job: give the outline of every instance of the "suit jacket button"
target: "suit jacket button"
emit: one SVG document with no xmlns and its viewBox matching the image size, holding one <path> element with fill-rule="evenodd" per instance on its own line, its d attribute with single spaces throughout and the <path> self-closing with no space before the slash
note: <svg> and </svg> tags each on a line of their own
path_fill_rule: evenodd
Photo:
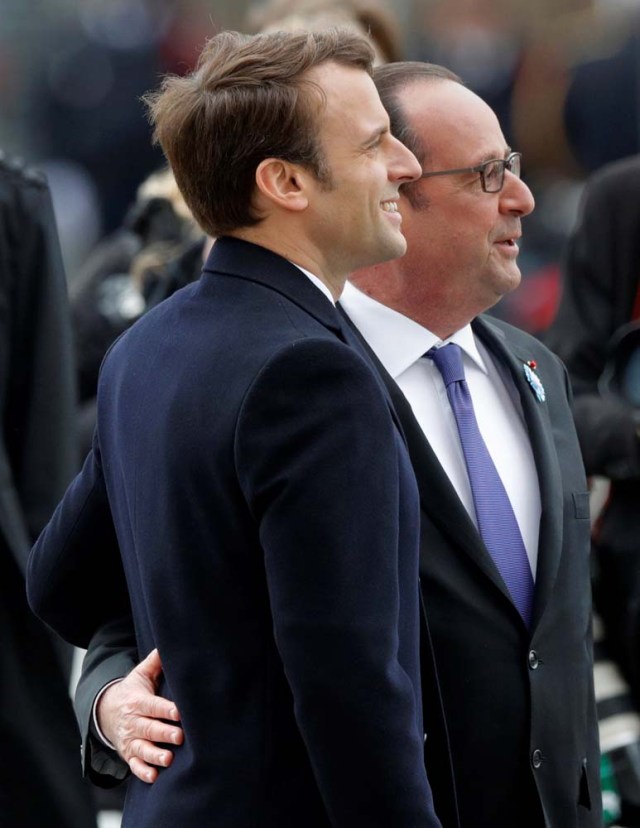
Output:
<svg viewBox="0 0 640 828">
<path fill-rule="evenodd" d="M 536 670 L 539 665 L 539 660 L 537 652 L 535 650 L 531 650 L 528 655 L 528 663 L 530 670 Z"/>
<path fill-rule="evenodd" d="M 539 769 L 543 761 L 542 756 L 542 752 L 538 749 L 533 751 L 531 758 L 532 764 L 534 769 Z"/>
</svg>

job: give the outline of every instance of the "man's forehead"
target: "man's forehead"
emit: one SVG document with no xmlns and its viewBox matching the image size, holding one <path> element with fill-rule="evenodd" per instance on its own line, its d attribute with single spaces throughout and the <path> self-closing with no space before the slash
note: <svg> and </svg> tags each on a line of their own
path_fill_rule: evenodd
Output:
<svg viewBox="0 0 640 828">
<path fill-rule="evenodd" d="M 458 148 L 463 148 L 477 157 L 475 163 L 490 157 L 502 157 L 506 148 L 506 143 L 496 115 L 482 99 L 463 85 L 452 80 L 437 78 L 417 81 L 399 92 L 398 98 L 406 123 L 429 152 Z"/>
<path fill-rule="evenodd" d="M 433 105 L 444 96 L 448 97 L 455 87 L 459 86 L 464 89 L 465 87 L 447 78 L 429 77 L 419 77 L 409 81 L 406 85 L 399 87 L 397 96 L 404 112 L 416 112 L 426 105 Z"/>
<path fill-rule="evenodd" d="M 307 70 L 304 74 L 305 80 L 311 81 L 327 91 L 337 87 L 347 84 L 355 79 L 360 83 L 374 83 L 368 72 L 356 66 L 343 64 L 335 60 L 329 59 Z"/>
<path fill-rule="evenodd" d="M 363 70 L 331 62 L 327 62 L 313 68 L 308 74 L 308 79 L 320 88 L 324 102 L 324 115 L 350 122 L 354 121 L 361 122 L 364 129 L 377 129 L 388 124 L 388 116 L 383 106 L 371 76 Z"/>
</svg>

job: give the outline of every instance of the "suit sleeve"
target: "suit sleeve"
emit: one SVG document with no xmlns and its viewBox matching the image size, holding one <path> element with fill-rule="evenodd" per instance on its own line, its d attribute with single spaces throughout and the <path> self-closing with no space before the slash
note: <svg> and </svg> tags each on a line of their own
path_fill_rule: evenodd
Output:
<svg viewBox="0 0 640 828">
<path fill-rule="evenodd" d="M 399 496 L 398 441 L 389 408 L 373 375 L 354 351 L 338 343 L 308 341 L 291 347 L 267 364 L 246 397 L 238 422 L 235 453 L 239 480 L 259 528 L 277 645 L 294 698 L 295 715 L 332 823 L 337 826 L 438 826 L 424 767 L 422 734 L 418 729 L 416 689 L 398 660 L 401 618 L 399 570 L 414 550 L 398 549 Z"/>
<path fill-rule="evenodd" d="M 91 639 L 82 666 L 82 671 L 75 693 L 75 709 L 82 738 L 83 771 L 96 784 L 102 787 L 113 787 L 129 775 L 129 766 L 114 752 L 107 748 L 93 732 L 92 723 L 94 703 L 102 688 L 112 681 L 125 677 L 137 664 L 138 657 L 132 618 L 128 614 L 103 625 Z"/>
</svg>

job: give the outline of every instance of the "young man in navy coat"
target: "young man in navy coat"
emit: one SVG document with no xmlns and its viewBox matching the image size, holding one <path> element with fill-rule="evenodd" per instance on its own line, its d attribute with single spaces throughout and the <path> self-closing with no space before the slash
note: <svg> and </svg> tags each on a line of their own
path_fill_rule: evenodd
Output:
<svg viewBox="0 0 640 828">
<path fill-rule="evenodd" d="M 129 600 L 118 575 L 124 568 L 139 652 L 159 648 L 165 668 L 161 690 L 180 710 L 185 737 L 172 764 L 151 787 L 133 779 L 125 803 L 124 826 L 255 826 L 438 828 L 424 766 L 418 643 L 418 493 L 403 437 L 383 384 L 334 306 L 350 271 L 405 252 L 397 203 L 399 186 L 419 175 L 417 160 L 389 131 L 389 121 L 370 77 L 371 49 L 351 33 L 242 36 L 225 32 L 209 41 L 192 76 L 166 79 L 161 91 L 147 100 L 156 132 L 191 211 L 208 233 L 218 238 L 200 279 L 148 314 L 114 345 L 103 364 L 98 393 L 98 423 L 92 452 L 33 550 L 29 567 L 29 598 L 36 613 L 80 647 L 118 607 L 126 613 Z"/>
<path fill-rule="evenodd" d="M 518 246 L 522 220 L 534 207 L 532 194 L 520 178 L 517 154 L 512 153 L 490 108 L 444 68 L 420 63 L 400 63 L 377 68 L 374 79 L 396 134 L 422 162 L 424 177 L 403 187 L 400 202 L 408 250 L 402 258 L 358 271 L 339 302 L 372 348 L 404 429 L 421 494 L 421 545 L 420 576 L 427 628 L 422 649 L 426 763 L 437 815 L 445 828 L 598 828 L 602 825 L 597 726 L 594 701 L 589 568 L 589 513 L 587 487 L 571 413 L 568 380 L 561 362 L 531 336 L 482 314 L 519 283 Z M 480 533 L 453 412 L 437 369 L 424 355 L 432 346 L 449 342 L 459 345 L 478 424 L 506 488 L 522 534 L 534 581 L 531 619 L 523 620 Z M 160 666 L 156 653 L 101 697 L 97 718 L 135 774 L 152 776 L 170 760 L 170 750 L 153 746 L 149 739 L 171 743 L 180 730 L 153 717 L 176 719 L 172 707 L 151 694 Z M 134 665 L 125 623 L 115 623 L 95 637 L 77 699 L 84 734 L 94 698 L 108 680 L 126 673 Z M 114 758 L 95 750 L 93 769 L 118 773 Z"/>
</svg>

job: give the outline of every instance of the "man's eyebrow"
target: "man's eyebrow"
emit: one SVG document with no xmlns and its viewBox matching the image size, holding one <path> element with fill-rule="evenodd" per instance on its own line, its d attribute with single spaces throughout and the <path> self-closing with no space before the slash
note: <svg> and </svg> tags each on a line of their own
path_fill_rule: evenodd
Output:
<svg viewBox="0 0 640 828">
<path fill-rule="evenodd" d="M 362 145 L 364 147 L 368 146 L 376 141 L 381 137 L 386 134 L 390 132 L 390 128 L 388 124 L 385 124 L 369 133 L 369 135 L 363 140 Z"/>
<path fill-rule="evenodd" d="M 489 152 L 484 155 L 478 163 L 473 166 L 478 166 L 492 160 L 496 160 L 501 158 L 505 160 L 512 151 L 511 146 L 507 146 L 502 156 L 498 153 L 499 154 Z"/>
</svg>

